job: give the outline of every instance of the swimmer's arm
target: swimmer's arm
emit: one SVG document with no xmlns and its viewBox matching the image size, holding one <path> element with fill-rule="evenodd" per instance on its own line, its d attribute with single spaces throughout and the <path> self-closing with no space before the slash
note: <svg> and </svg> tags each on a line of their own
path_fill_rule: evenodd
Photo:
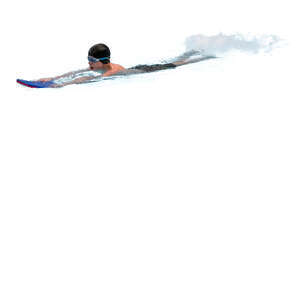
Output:
<svg viewBox="0 0 300 300">
<path fill-rule="evenodd" d="M 90 68 L 85 68 L 87 69 L 76 70 L 78 71 L 72 71 L 58 76 L 53 78 L 52 80 L 60 79 L 61 78 L 67 76 L 76 75 L 76 74 L 88 71 L 90 71 Z"/>
<path fill-rule="evenodd" d="M 49 81 L 56 80 L 62 78 L 66 76 L 76 75 L 76 74 L 88 71 L 91 71 L 89 70 L 91 69 L 87 68 L 85 69 L 74 71 L 69 72 L 55 77 L 46 78 L 42 78 L 37 81 Z"/>
<path fill-rule="evenodd" d="M 68 85 L 74 84 L 78 84 L 90 81 L 91 80 L 97 78 L 101 78 L 116 75 L 118 75 L 118 73 L 114 73 L 114 72 L 107 71 L 107 72 L 101 75 L 97 76 L 88 76 L 80 77 L 65 83 L 60 83 L 51 85 L 51 87 L 62 87 Z M 124 70 L 126 70 L 125 68 Z"/>
<path fill-rule="evenodd" d="M 83 83 L 96 78 L 101 78 L 111 76 L 115 74 L 117 75 L 117 73 L 112 72 L 108 71 L 107 72 L 101 75 L 97 76 L 88 76 L 80 77 L 64 84 L 63 85 L 63 86 L 66 85 L 74 84 Z"/>
<path fill-rule="evenodd" d="M 85 77 L 80 77 L 72 80 L 68 82 L 62 83 L 58 83 L 50 86 L 53 87 L 62 87 L 68 85 L 84 83 L 89 81 L 93 79 L 103 77 L 101 76 L 83 76 Z"/>
</svg>

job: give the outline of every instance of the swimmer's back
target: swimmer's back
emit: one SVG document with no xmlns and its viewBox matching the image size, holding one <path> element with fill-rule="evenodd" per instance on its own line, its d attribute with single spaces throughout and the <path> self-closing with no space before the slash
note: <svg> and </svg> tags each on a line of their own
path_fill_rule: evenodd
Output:
<svg viewBox="0 0 300 300">
<path fill-rule="evenodd" d="M 138 65 L 127 69 L 130 70 L 139 70 L 145 72 L 152 72 L 162 70 L 174 68 L 176 68 L 176 65 L 172 63 L 165 63 L 167 64 L 162 64 L 144 65 Z"/>
</svg>

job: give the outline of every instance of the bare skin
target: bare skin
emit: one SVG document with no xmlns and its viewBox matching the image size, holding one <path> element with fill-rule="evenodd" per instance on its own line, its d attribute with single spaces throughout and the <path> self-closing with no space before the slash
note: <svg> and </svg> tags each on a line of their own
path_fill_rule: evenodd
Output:
<svg viewBox="0 0 300 300">
<path fill-rule="evenodd" d="M 122 71 L 126 70 L 122 65 L 112 63 L 104 64 L 100 61 L 97 62 L 89 62 L 89 68 L 77 71 L 67 73 L 56 77 L 50 78 L 43 78 L 38 81 L 49 81 L 58 79 L 66 76 L 75 75 L 78 73 L 89 71 L 104 71 L 104 73 L 98 76 L 87 76 L 76 78 L 70 81 L 65 83 L 55 84 L 51 85 L 51 87 L 62 87 L 67 85 L 83 83 L 93 79 L 111 76 L 117 74 Z M 195 63 L 200 61 L 209 59 L 216 58 L 215 56 L 209 56 L 191 59 L 190 57 L 193 53 L 191 50 L 191 52 L 184 53 L 185 57 L 177 57 L 177 60 L 171 62 L 177 66 L 181 66 L 186 64 Z"/>
<path fill-rule="evenodd" d="M 125 68 L 118 64 L 111 63 L 105 64 L 104 65 L 101 61 L 95 63 L 89 62 L 90 69 L 94 71 L 100 70 L 104 70 L 105 71 L 103 75 L 102 73 L 102 77 L 110 76 L 119 72 L 120 71 L 125 70 Z"/>
<path fill-rule="evenodd" d="M 73 72 L 70 72 L 56 77 L 39 79 L 38 81 L 48 81 L 55 80 L 61 78 L 65 76 L 71 75 L 82 72 L 91 70 L 94 71 L 104 71 L 104 73 L 98 76 L 86 76 L 78 78 L 66 83 L 52 85 L 52 87 L 62 87 L 68 85 L 82 83 L 92 79 L 103 77 L 111 76 L 118 73 L 119 72 L 125 70 L 125 69 L 122 65 L 112 63 L 104 64 L 100 61 L 99 62 L 92 63 L 94 62 L 89 62 L 89 68 Z"/>
<path fill-rule="evenodd" d="M 93 76 L 86 76 L 78 78 L 75 79 L 71 81 L 58 86 L 59 87 L 72 84 L 76 84 L 85 82 L 98 77 L 106 77 L 111 76 L 118 73 L 119 72 L 125 70 L 125 68 L 118 64 L 111 63 L 105 64 L 104 65 L 101 61 L 95 63 L 89 62 L 89 64 L 90 68 L 86 70 L 98 71 L 99 70 L 104 71 L 104 73 L 100 75 L 95 77 Z M 57 87 L 55 86 L 54 86 L 52 87 Z"/>
</svg>

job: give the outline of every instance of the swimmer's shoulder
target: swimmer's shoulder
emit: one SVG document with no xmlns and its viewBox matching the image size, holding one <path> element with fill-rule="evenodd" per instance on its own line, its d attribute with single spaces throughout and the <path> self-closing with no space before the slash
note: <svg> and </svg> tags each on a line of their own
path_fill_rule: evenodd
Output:
<svg viewBox="0 0 300 300">
<path fill-rule="evenodd" d="M 118 64 L 112 64 L 113 68 L 112 66 L 112 69 L 104 73 L 102 76 L 103 77 L 114 75 L 116 75 L 120 73 L 121 72 L 126 70 L 127 69 L 122 66 Z"/>
<path fill-rule="evenodd" d="M 116 70 L 117 71 L 122 71 L 127 69 L 122 66 L 118 64 L 115 64 Z"/>
</svg>

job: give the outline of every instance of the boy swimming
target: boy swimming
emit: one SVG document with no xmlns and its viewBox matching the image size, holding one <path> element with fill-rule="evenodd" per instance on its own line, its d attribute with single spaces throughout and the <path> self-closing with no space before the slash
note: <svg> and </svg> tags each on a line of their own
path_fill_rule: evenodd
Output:
<svg viewBox="0 0 300 300">
<path fill-rule="evenodd" d="M 81 70 L 70 72 L 56 77 L 39 79 L 38 81 L 56 81 L 62 78 L 69 77 L 73 78 L 77 76 L 86 72 L 91 71 L 97 72 L 102 71 L 102 74 L 94 76 L 82 76 L 63 83 L 57 83 L 51 87 L 60 87 L 72 84 L 76 84 L 85 82 L 94 79 L 98 77 L 104 77 L 111 76 L 125 69 L 125 68 L 118 64 L 110 63 L 110 49 L 104 44 L 97 44 L 90 48 L 88 54 L 88 58 L 89 68 Z"/>
<path fill-rule="evenodd" d="M 83 83 L 88 82 L 94 79 L 116 75 L 125 75 L 141 73 L 151 72 L 173 68 L 175 68 L 178 66 L 186 64 L 200 61 L 205 59 L 216 58 L 213 56 L 208 56 L 192 59 L 188 59 L 192 56 L 201 52 L 194 50 L 187 52 L 180 56 L 176 58 L 170 63 L 159 64 L 149 65 L 138 65 L 127 69 L 122 66 L 118 64 L 112 63 L 110 60 L 111 53 L 109 47 L 104 44 L 96 44 L 90 48 L 88 54 L 88 58 L 89 68 L 81 70 L 71 72 L 58 76 L 50 78 L 42 78 L 37 81 L 54 81 L 55 83 L 49 87 L 62 87 L 67 85 Z M 72 80 L 64 81 L 60 80 L 64 78 L 69 78 Z M 93 75 L 89 74 L 89 72 L 93 72 Z M 95 72 L 100 73 L 98 76 Z"/>
</svg>

